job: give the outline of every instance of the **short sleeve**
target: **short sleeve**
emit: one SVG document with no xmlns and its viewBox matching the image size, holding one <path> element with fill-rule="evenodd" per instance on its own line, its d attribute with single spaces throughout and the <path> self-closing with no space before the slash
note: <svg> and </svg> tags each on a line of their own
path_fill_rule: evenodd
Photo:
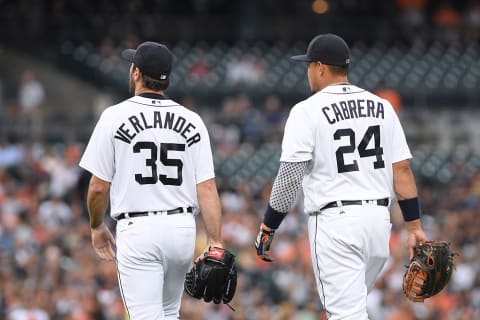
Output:
<svg viewBox="0 0 480 320">
<path fill-rule="evenodd" d="M 287 162 L 297 162 L 308 161 L 312 159 L 313 155 L 315 135 L 315 131 L 313 123 L 305 109 L 300 107 L 300 105 L 296 105 L 291 111 L 288 118 L 285 126 L 282 144 L 282 152 L 280 161 Z"/>
<path fill-rule="evenodd" d="M 200 141 L 192 146 L 194 148 L 195 166 L 195 176 L 197 184 L 215 177 L 213 161 L 212 152 L 209 136 L 207 129 L 203 121 L 199 118 L 199 127 Z"/>
<path fill-rule="evenodd" d="M 411 159 L 412 157 L 409 147 L 406 140 L 405 134 L 399 119 L 395 112 L 393 119 L 392 134 L 392 145 L 394 146 L 392 149 L 392 163 L 400 162 L 407 159 Z"/>
<path fill-rule="evenodd" d="M 79 166 L 83 168 L 99 178 L 106 181 L 111 182 L 114 174 L 114 149 L 111 130 L 112 125 L 108 119 L 105 110 L 96 125 L 80 161 Z"/>
</svg>

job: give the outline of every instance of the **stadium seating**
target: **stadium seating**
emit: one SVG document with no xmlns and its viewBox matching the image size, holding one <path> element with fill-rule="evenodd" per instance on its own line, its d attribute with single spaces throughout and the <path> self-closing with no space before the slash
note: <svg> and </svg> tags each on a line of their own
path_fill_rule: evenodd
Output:
<svg viewBox="0 0 480 320">
<path fill-rule="evenodd" d="M 421 43 L 407 47 L 403 45 L 388 46 L 381 43 L 368 46 L 358 41 L 351 46 L 352 62 L 350 76 L 351 82 L 371 90 L 385 86 L 393 88 L 406 95 L 423 97 L 430 93 L 440 91 L 458 92 L 470 95 L 480 80 L 480 50 L 477 44 L 473 43 L 467 46 L 461 46 L 456 44 L 446 45 L 435 42 L 429 45 Z M 250 44 L 239 42 L 231 47 L 222 42 L 211 44 L 201 43 L 193 44 L 180 42 L 172 46 L 172 50 L 176 57 L 176 61 L 171 80 L 175 91 L 182 92 L 203 91 L 214 88 L 219 93 L 232 91 L 238 83 L 227 82 L 229 67 L 237 63 L 246 56 L 259 63 L 262 69 L 261 87 L 257 82 L 241 82 L 242 88 L 251 91 L 278 91 L 304 94 L 308 89 L 304 64 L 289 62 L 289 56 L 303 52 L 308 44 L 302 42 L 290 45 L 280 42 L 272 44 L 261 42 Z M 101 57 L 96 49 L 89 43 L 75 46 L 67 42 L 62 45 L 62 60 L 71 66 L 80 64 L 84 74 L 88 69 L 107 82 L 115 82 L 120 86 L 125 86 L 125 76 L 128 71 L 125 64 L 119 63 L 117 57 Z M 207 76 L 196 79 L 189 74 L 190 67 L 199 60 L 204 60 L 211 70 Z"/>
</svg>

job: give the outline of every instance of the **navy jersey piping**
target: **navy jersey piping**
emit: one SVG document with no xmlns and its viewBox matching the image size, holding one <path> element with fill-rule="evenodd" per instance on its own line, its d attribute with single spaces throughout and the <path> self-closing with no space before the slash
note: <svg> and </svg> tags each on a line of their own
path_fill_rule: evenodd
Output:
<svg viewBox="0 0 480 320">
<path fill-rule="evenodd" d="M 171 107 L 180 106 L 179 104 L 167 105 L 160 105 L 148 104 L 135 101 L 131 101 L 130 99 L 130 102 L 142 105 L 154 107 Z"/>
</svg>

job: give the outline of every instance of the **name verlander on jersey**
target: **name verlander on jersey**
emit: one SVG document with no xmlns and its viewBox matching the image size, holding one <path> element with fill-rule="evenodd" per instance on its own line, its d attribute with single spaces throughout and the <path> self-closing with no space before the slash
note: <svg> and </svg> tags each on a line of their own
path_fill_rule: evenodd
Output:
<svg viewBox="0 0 480 320">
<path fill-rule="evenodd" d="M 335 124 L 335 123 L 343 120 L 364 117 L 369 117 L 380 118 L 384 119 L 384 108 L 382 103 L 377 101 L 361 99 L 341 101 L 337 103 L 333 103 L 329 106 L 326 106 L 322 108 L 323 113 L 330 124 Z"/>
<path fill-rule="evenodd" d="M 141 132 L 148 129 L 162 129 L 173 130 L 182 136 L 186 141 L 188 147 L 200 141 L 201 137 L 199 133 L 195 131 L 196 127 L 181 116 L 179 116 L 172 112 L 166 112 L 163 116 L 160 111 L 153 111 L 153 118 L 146 118 L 143 112 L 141 112 L 137 115 L 128 116 L 128 121 L 123 122 L 116 131 L 114 138 L 129 144 L 136 135 Z"/>
</svg>

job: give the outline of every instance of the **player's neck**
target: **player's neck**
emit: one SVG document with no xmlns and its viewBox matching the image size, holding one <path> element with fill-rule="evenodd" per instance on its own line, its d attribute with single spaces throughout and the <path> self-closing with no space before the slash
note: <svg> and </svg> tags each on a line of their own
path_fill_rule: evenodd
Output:
<svg viewBox="0 0 480 320">
<path fill-rule="evenodd" d="M 166 93 L 162 90 L 153 90 L 145 88 L 139 88 L 135 90 L 135 96 L 137 96 L 144 93 L 150 93 L 162 95 L 164 96 L 165 94 Z"/>
<path fill-rule="evenodd" d="M 348 78 L 345 76 L 336 76 L 334 77 L 330 77 L 332 78 L 328 80 L 327 86 L 343 84 L 348 84 Z"/>
<path fill-rule="evenodd" d="M 336 85 L 345 84 L 349 84 L 348 79 L 347 77 L 343 76 L 334 76 L 336 77 L 332 77 L 326 81 L 324 83 L 321 90 L 329 86 Z"/>
</svg>

